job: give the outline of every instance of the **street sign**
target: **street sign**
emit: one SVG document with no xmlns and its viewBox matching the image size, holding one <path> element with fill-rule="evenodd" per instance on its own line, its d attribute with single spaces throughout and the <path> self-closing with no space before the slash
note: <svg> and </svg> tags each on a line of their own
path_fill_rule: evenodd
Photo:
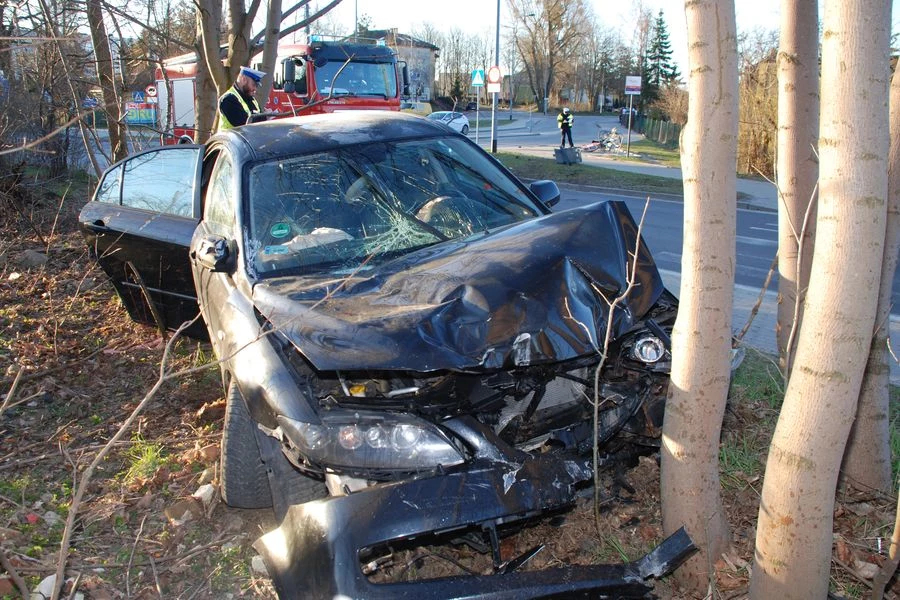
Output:
<svg viewBox="0 0 900 600">
<path fill-rule="evenodd" d="M 148 85 L 145 89 L 146 96 L 152 98 L 157 96 L 157 91 L 156 87 L 152 85 Z"/>
<path fill-rule="evenodd" d="M 499 66 L 493 66 L 488 69 L 487 76 L 487 89 L 488 93 L 500 93 L 501 89 L 502 75 Z"/>
<path fill-rule="evenodd" d="M 144 102 L 144 98 L 145 96 L 143 91 L 134 91 L 132 95 L 133 99 L 133 102 L 138 103 L 142 103 Z"/>
<path fill-rule="evenodd" d="M 472 71 L 472 81 L 471 85 L 474 87 L 480 87 L 484 86 L 485 74 L 483 69 L 476 69 Z"/>
<path fill-rule="evenodd" d="M 641 91 L 641 76 L 626 76 L 625 87 L 625 95 L 640 95 Z"/>
</svg>

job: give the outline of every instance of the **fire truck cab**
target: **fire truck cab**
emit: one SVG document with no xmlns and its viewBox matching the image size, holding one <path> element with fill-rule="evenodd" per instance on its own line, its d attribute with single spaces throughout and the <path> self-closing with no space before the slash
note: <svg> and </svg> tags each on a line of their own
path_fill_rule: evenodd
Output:
<svg viewBox="0 0 900 600">
<path fill-rule="evenodd" d="M 401 96 L 408 94 L 408 76 L 405 63 L 399 63 L 393 50 L 381 44 L 321 41 L 314 39 L 306 44 L 279 44 L 272 90 L 264 103 L 259 99 L 270 119 L 344 110 L 400 110 Z M 164 143 L 193 143 L 195 123 L 195 80 L 197 72 L 196 54 L 188 54 L 166 60 L 156 74 L 159 103 L 160 126 Z M 262 54 L 258 53 L 251 62 L 254 68 L 261 68 Z"/>
</svg>

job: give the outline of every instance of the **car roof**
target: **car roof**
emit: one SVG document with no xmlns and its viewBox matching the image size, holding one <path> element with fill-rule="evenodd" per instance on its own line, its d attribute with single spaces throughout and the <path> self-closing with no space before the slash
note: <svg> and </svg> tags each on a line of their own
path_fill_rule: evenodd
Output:
<svg viewBox="0 0 900 600">
<path fill-rule="evenodd" d="M 354 110 L 273 120 L 232 129 L 219 134 L 210 139 L 211 144 L 221 140 L 234 145 L 243 146 L 242 151 L 247 152 L 251 160 L 263 160 L 280 156 L 313 153 L 351 145 L 376 141 L 393 141 L 447 135 L 446 129 L 428 119 L 408 113 L 367 110 Z"/>
</svg>

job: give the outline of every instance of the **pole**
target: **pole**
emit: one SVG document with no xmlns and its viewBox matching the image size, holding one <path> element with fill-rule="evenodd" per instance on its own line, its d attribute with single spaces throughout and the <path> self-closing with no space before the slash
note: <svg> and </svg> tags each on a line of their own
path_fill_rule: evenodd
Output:
<svg viewBox="0 0 900 600">
<path fill-rule="evenodd" d="M 632 119 L 632 115 L 633 95 L 629 95 L 629 106 L 627 126 L 628 130 L 627 138 L 626 151 L 626 157 L 630 157 L 630 143 L 631 135 Z"/>
<path fill-rule="evenodd" d="M 496 125 L 497 98 L 498 94 L 494 91 L 493 96 L 492 107 L 491 126 L 492 130 L 491 135 L 491 153 L 497 154 Z M 499 67 L 500 37 L 500 0 L 497 0 L 496 26 L 495 61 L 495 65 Z"/>
<path fill-rule="evenodd" d="M 475 142 L 477 146 L 479 142 L 479 123 L 480 101 L 480 92 L 481 86 L 476 86 L 476 121 Z"/>
</svg>

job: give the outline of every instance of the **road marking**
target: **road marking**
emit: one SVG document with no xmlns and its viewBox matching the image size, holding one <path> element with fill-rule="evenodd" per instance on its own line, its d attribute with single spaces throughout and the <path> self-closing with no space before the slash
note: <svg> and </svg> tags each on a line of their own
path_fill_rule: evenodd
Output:
<svg viewBox="0 0 900 600">
<path fill-rule="evenodd" d="M 735 237 L 737 242 L 741 242 L 752 245 L 761 246 L 777 246 L 777 240 L 772 240 L 739 235 Z"/>
</svg>

